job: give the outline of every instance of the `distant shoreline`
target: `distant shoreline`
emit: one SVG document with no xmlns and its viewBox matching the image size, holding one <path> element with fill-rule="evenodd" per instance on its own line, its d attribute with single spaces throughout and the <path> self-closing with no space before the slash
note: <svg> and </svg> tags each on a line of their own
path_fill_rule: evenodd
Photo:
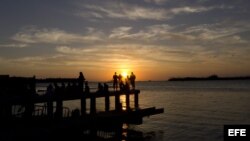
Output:
<svg viewBox="0 0 250 141">
<path fill-rule="evenodd" d="M 204 77 L 174 77 L 167 80 L 170 81 L 195 81 L 199 80 L 197 81 L 202 80 L 250 80 L 250 76 L 246 76 L 232 77 L 220 77 L 216 75 L 210 75 L 212 76 Z"/>
</svg>

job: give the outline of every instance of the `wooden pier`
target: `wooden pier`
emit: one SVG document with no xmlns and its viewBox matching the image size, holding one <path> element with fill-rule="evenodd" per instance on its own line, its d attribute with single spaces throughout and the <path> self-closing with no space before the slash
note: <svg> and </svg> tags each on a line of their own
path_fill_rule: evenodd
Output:
<svg viewBox="0 0 250 141">
<path fill-rule="evenodd" d="M 154 107 L 144 108 L 140 108 L 139 103 L 139 98 L 140 90 L 126 90 L 110 91 L 107 89 L 94 92 L 85 92 L 82 86 L 68 88 L 62 87 L 64 88 L 52 89 L 48 88 L 43 95 L 38 95 L 35 90 L 36 84 L 39 81 L 34 77 L 29 78 L 19 77 L 9 77 L 8 75 L 0 76 L 0 97 L 1 95 L 0 104 L 0 111 L 1 123 L 7 125 L 3 127 L 11 128 L 12 127 L 19 127 L 18 130 L 28 124 L 32 127 L 41 128 L 39 127 L 47 128 L 50 130 L 64 130 L 71 131 L 69 130 L 88 131 L 89 135 L 96 135 L 98 131 L 115 132 L 116 136 L 121 134 L 122 124 L 143 124 L 143 117 L 163 113 L 164 109 L 162 108 L 158 109 Z M 75 109 L 71 111 L 69 108 L 63 106 L 63 102 L 69 100 L 80 100 L 80 109 Z M 103 98 L 105 110 L 97 112 L 96 107 L 96 98 Z M 72 82 L 77 82 L 77 79 L 50 79 L 49 81 L 53 83 Z M 123 94 L 126 99 L 126 107 L 124 111 L 122 108 L 120 98 Z M 114 97 L 115 101 L 114 104 L 115 110 L 110 109 L 110 97 Z M 86 107 L 86 99 L 90 99 L 90 112 L 87 114 Z M 13 110 L 15 111 L 15 107 L 24 107 L 23 112 L 16 114 Z M 133 106 L 131 106 L 130 96 L 133 96 Z M 36 104 L 44 103 L 44 107 Z M 54 101 L 56 104 L 55 108 L 53 105 Z M 36 110 L 41 109 L 43 110 Z"/>
</svg>

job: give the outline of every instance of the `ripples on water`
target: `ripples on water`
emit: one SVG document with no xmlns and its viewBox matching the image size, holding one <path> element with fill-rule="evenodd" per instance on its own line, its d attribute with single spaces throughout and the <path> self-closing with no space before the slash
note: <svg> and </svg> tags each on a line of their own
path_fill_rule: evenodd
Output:
<svg viewBox="0 0 250 141">
<path fill-rule="evenodd" d="M 151 82 L 141 83 L 138 87 L 142 90 L 140 97 L 141 106 L 147 106 L 154 105 L 157 107 L 164 107 L 166 113 L 153 116 L 149 118 L 145 118 L 145 124 L 139 126 L 141 130 L 146 131 L 144 132 L 153 131 L 157 134 L 151 138 L 152 141 L 157 140 L 168 141 L 166 140 L 175 141 L 185 141 L 189 140 L 196 141 L 223 141 L 223 124 L 250 124 L 250 108 L 249 104 L 250 100 L 250 81 L 235 81 L 202 81 L 170 82 Z"/>
<path fill-rule="evenodd" d="M 155 106 L 158 108 L 164 107 L 164 114 L 155 115 L 148 118 L 144 118 L 144 122 L 142 125 L 132 126 L 128 127 L 134 130 L 142 132 L 145 140 L 150 141 L 185 141 L 189 140 L 196 141 L 223 141 L 223 124 L 250 124 L 250 80 L 244 80 L 240 81 L 236 80 L 231 81 L 187 81 L 183 82 L 179 81 L 173 82 L 137 82 L 137 89 L 141 90 L 139 102 L 141 107 L 150 107 Z M 74 101 L 67 102 L 63 105 L 73 108 L 79 108 L 80 101 Z M 101 104 L 96 106 L 98 110 L 103 110 L 103 99 L 96 102 Z M 114 109 L 114 99 L 111 98 L 111 109 Z M 98 86 L 96 83 L 91 83 L 92 87 Z"/>
</svg>

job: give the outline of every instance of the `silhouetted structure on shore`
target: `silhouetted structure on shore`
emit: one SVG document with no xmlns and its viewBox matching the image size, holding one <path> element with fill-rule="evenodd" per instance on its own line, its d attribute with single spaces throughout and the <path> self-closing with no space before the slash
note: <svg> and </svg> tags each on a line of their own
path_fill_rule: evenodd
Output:
<svg viewBox="0 0 250 141">
<path fill-rule="evenodd" d="M 0 128 L 0 138 L 2 135 L 7 138 L 3 133 L 8 132 L 8 134 L 13 134 L 13 139 L 20 139 L 17 137 L 28 136 L 34 136 L 33 134 L 43 137 L 41 140 L 45 137 L 59 139 L 57 138 L 67 139 L 63 136 L 82 136 L 93 139 L 99 138 L 98 133 L 100 132 L 104 132 L 108 135 L 120 140 L 122 137 L 122 128 L 123 124 L 142 124 L 142 117 L 163 113 L 165 109 L 156 109 L 155 107 L 151 107 L 142 109 L 139 106 L 139 96 L 140 90 L 113 91 L 109 91 L 109 86 L 105 83 L 103 88 L 95 92 L 91 92 L 87 82 L 85 82 L 85 86 L 83 86 L 85 79 L 80 78 L 72 79 L 50 79 L 38 80 L 34 77 L 11 77 L 7 75 L 0 75 L 0 124 L 2 125 Z M 82 101 L 80 105 L 81 109 L 74 109 L 72 110 L 63 106 L 64 101 L 73 100 L 78 100 Z M 36 91 L 36 83 L 40 82 L 51 83 L 47 86 L 47 90 L 42 95 L 38 95 Z M 104 98 L 104 103 L 105 111 L 99 112 L 96 111 L 96 98 Z M 126 106 L 122 110 L 120 99 L 121 94 L 126 96 Z M 115 96 L 114 110 L 110 110 L 110 97 Z M 90 112 L 86 112 L 86 100 L 90 98 Z M 134 95 L 134 107 L 131 106 L 130 99 L 130 95 Z M 32 133 L 37 129 L 38 133 Z M 84 82 L 79 82 L 80 79 Z"/>
<path fill-rule="evenodd" d="M 189 77 L 175 78 L 171 78 L 167 81 L 189 81 L 204 80 L 250 80 L 250 76 L 234 77 L 220 77 L 216 75 L 212 75 L 208 77 Z"/>
</svg>

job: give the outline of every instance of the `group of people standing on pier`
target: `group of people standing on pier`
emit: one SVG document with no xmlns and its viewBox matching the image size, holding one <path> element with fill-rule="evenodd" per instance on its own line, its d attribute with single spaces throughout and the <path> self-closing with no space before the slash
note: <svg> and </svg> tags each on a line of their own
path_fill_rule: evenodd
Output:
<svg viewBox="0 0 250 141">
<path fill-rule="evenodd" d="M 66 98 L 72 96 L 81 96 L 82 101 L 81 103 L 83 106 L 81 113 L 85 113 L 86 109 L 86 103 L 84 99 L 85 99 L 86 94 L 90 93 L 90 88 L 88 84 L 88 81 L 85 81 L 85 78 L 82 72 L 81 73 L 80 71 L 79 76 L 76 80 L 70 80 L 72 81 L 68 83 L 67 87 L 62 81 L 60 86 L 56 83 L 58 82 L 54 82 L 54 86 L 50 83 L 45 94 L 45 95 L 49 97 L 53 97 L 55 96 L 57 104 L 55 114 L 54 112 L 56 119 L 58 116 L 58 118 L 62 117 L 63 113 L 63 98 Z M 118 85 L 120 91 L 128 91 L 130 90 L 130 86 L 131 84 L 133 91 L 135 88 L 135 82 L 136 76 L 131 71 L 131 75 L 126 77 L 127 78 L 123 78 L 121 74 L 117 76 L 116 71 L 113 77 L 113 85 L 114 91 L 118 91 Z M 109 92 L 109 87 L 107 83 L 102 84 L 98 82 L 98 88 L 96 92 L 98 94 L 108 94 Z M 48 113 L 52 118 L 53 116 L 53 105 L 52 101 L 48 101 L 47 105 L 48 109 Z M 108 103 L 110 102 L 105 102 Z"/>
<path fill-rule="evenodd" d="M 70 80 L 66 86 L 64 82 L 60 82 L 61 84 L 59 87 L 58 82 L 54 82 L 54 86 L 51 85 L 53 84 L 49 84 L 48 88 L 47 86 L 47 91 L 53 91 L 58 94 L 62 95 L 64 93 L 75 93 L 73 94 L 79 93 L 83 91 L 86 93 L 89 93 L 90 92 L 89 88 L 88 83 L 85 79 L 82 72 L 80 72 L 77 81 L 71 81 L 70 83 Z M 61 92 L 58 92 L 59 91 Z"/>
<path fill-rule="evenodd" d="M 121 74 L 117 75 L 116 71 L 113 76 L 113 87 L 116 92 L 118 89 L 118 85 L 119 87 L 119 88 L 121 91 L 126 90 L 130 90 L 130 86 L 131 84 L 133 91 L 135 88 L 135 81 L 136 77 L 132 71 L 130 77 L 128 74 L 126 78 L 124 78 L 125 82 L 123 80 L 123 76 Z"/>
<path fill-rule="evenodd" d="M 62 81 L 60 88 L 55 81 L 54 86 L 54 87 L 50 84 L 47 88 L 47 92 L 51 92 L 54 91 L 58 96 L 58 94 L 60 95 L 64 93 L 72 93 L 79 94 L 81 91 L 85 93 L 90 93 L 90 88 L 88 84 L 88 81 L 85 81 L 85 78 L 82 72 L 80 72 L 78 77 L 77 82 L 73 82 L 73 84 L 70 83 L 70 81 L 66 87 Z M 135 88 L 135 81 L 136 77 L 132 71 L 130 76 L 128 75 L 125 79 L 120 73 L 118 76 L 116 72 L 115 72 L 113 76 L 113 85 L 114 91 L 118 91 L 118 87 L 120 91 L 123 91 L 130 90 L 130 86 L 131 84 L 133 91 Z M 107 92 L 109 87 L 107 83 L 103 83 L 105 84 L 103 85 L 100 83 L 98 83 L 98 87 L 97 92 Z M 58 92 L 59 91 L 61 92 Z"/>
</svg>

